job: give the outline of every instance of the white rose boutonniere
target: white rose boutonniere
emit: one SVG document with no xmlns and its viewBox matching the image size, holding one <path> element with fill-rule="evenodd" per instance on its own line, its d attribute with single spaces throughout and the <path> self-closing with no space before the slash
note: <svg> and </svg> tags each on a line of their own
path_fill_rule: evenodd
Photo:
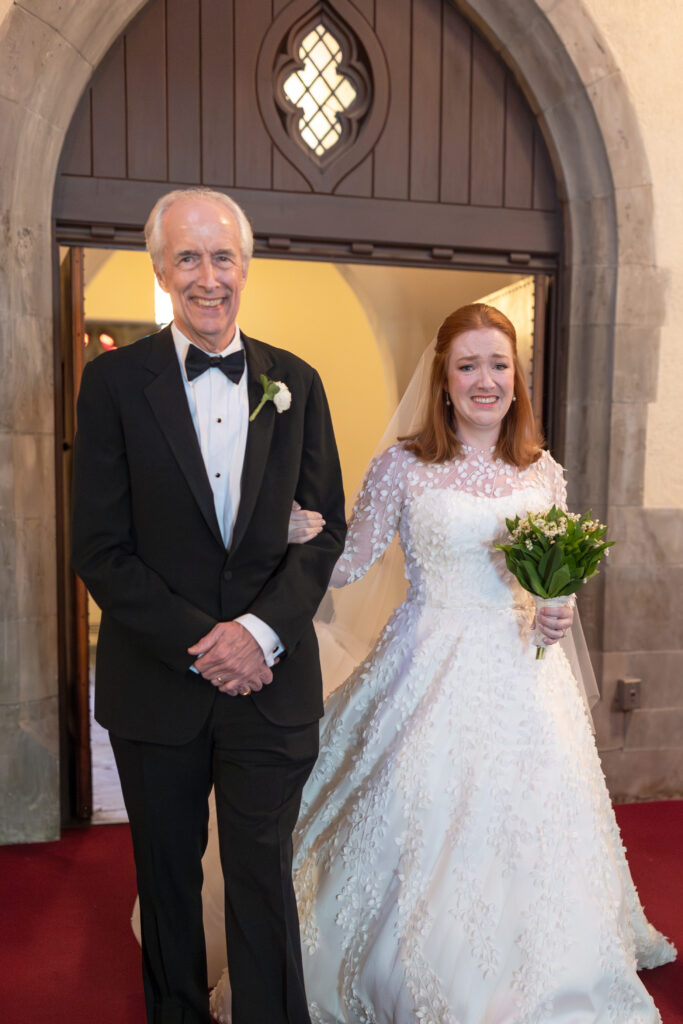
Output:
<svg viewBox="0 0 683 1024">
<path fill-rule="evenodd" d="M 248 421 L 252 422 L 263 408 L 267 401 L 272 401 L 278 413 L 282 413 L 290 408 L 292 400 L 292 395 L 287 385 L 280 381 L 272 381 L 266 375 L 261 374 L 259 378 L 263 388 L 263 395 L 259 403 L 250 416 Z"/>
</svg>

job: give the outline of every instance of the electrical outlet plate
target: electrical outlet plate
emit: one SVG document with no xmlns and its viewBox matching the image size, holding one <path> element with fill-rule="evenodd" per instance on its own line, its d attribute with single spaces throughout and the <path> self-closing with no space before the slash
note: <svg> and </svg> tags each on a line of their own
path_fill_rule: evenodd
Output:
<svg viewBox="0 0 683 1024">
<path fill-rule="evenodd" d="M 626 712 L 641 708 L 641 689 L 642 681 L 637 678 L 624 678 L 618 680 L 617 691 L 617 701 L 619 710 Z"/>
</svg>

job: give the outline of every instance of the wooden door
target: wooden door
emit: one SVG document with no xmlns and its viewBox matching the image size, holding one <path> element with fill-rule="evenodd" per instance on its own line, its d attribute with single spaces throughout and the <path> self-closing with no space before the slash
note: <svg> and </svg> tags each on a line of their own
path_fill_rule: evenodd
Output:
<svg viewBox="0 0 683 1024">
<path fill-rule="evenodd" d="M 62 752 L 64 782 L 71 795 L 67 816 L 74 812 L 79 819 L 89 819 L 92 812 L 89 693 L 89 652 L 87 594 L 85 586 L 71 569 L 70 515 L 73 468 L 73 445 L 76 427 L 76 402 L 83 366 L 84 342 L 84 255 L 82 248 L 69 248 L 60 264 L 60 305 L 57 378 L 61 385 L 57 405 L 57 488 L 60 507 L 58 545 L 59 576 L 61 591 L 59 604 L 62 720 Z"/>
<path fill-rule="evenodd" d="M 158 196 L 176 186 L 205 185 L 226 190 L 244 207 L 254 226 L 257 252 L 350 260 L 394 260 L 441 266 L 554 267 L 561 247 L 561 221 L 553 173 L 541 131 L 513 76 L 489 44 L 447 0 L 150 0 L 101 62 L 73 118 L 64 147 L 55 196 L 55 215 L 61 240 L 141 243 L 141 225 Z M 339 113 L 334 145 L 316 154 L 303 138 L 304 99 L 289 101 L 286 91 L 306 63 L 306 42 L 319 25 L 340 48 L 334 74 L 348 85 L 355 99 Z"/>
</svg>

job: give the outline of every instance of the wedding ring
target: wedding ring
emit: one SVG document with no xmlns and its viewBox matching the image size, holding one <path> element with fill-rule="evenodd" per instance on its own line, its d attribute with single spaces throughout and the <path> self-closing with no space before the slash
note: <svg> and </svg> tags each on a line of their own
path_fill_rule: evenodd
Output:
<svg viewBox="0 0 683 1024">
<path fill-rule="evenodd" d="M 222 682 L 222 678 L 221 676 L 217 676 L 216 679 L 217 682 L 220 683 Z"/>
<path fill-rule="evenodd" d="M 240 694 L 242 696 L 249 696 L 250 694 L 250 690 L 245 690 L 247 691 L 241 691 Z"/>
</svg>

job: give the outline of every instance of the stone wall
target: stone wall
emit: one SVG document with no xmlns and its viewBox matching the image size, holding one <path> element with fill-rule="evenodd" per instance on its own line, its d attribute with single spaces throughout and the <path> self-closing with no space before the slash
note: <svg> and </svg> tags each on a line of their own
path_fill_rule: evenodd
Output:
<svg viewBox="0 0 683 1024">
<path fill-rule="evenodd" d="M 564 444 L 573 503 L 608 516 L 620 544 L 602 581 L 587 589 L 591 647 L 601 656 L 606 698 L 597 723 L 609 779 L 615 791 L 628 795 L 683 790 L 683 766 L 676 726 L 683 703 L 678 695 L 683 643 L 678 609 L 683 602 L 680 500 L 673 509 L 643 508 L 647 462 L 649 404 L 656 398 L 665 275 L 656 261 L 653 213 L 680 204 L 675 160 L 653 180 L 625 73 L 600 29 L 599 18 L 609 16 L 607 0 L 589 0 L 597 18 L 578 0 L 453 0 L 498 49 L 515 72 L 543 128 L 561 188 L 566 230 L 562 323 L 568 381 Z M 2 669 L 0 743 L 0 842 L 53 838 L 59 831 L 53 395 L 53 262 L 51 208 L 54 179 L 65 131 L 93 69 L 128 21 L 143 4 L 141 0 L 22 0 L 13 4 L 0 0 L 0 221 L 3 247 L 0 280 L 0 565 Z M 644 677 L 646 698 L 641 712 L 612 713 L 612 695 L 618 675 L 627 672 Z M 671 3 L 636 1 L 664 38 L 671 36 Z M 649 547 L 642 545 L 641 529 L 653 539 Z"/>
<path fill-rule="evenodd" d="M 0 680 L 0 843 L 56 838 L 60 828 L 54 412 L 53 258 L 51 216 L 53 185 L 64 136 L 83 88 L 111 42 L 142 5 L 141 0 L 120 0 L 115 4 L 92 0 L 27 0 L 3 5 L 4 15 L 0 28 L 0 226 L 3 257 L 0 264 L 0 444 L 0 636 L 2 672 Z"/>
</svg>

